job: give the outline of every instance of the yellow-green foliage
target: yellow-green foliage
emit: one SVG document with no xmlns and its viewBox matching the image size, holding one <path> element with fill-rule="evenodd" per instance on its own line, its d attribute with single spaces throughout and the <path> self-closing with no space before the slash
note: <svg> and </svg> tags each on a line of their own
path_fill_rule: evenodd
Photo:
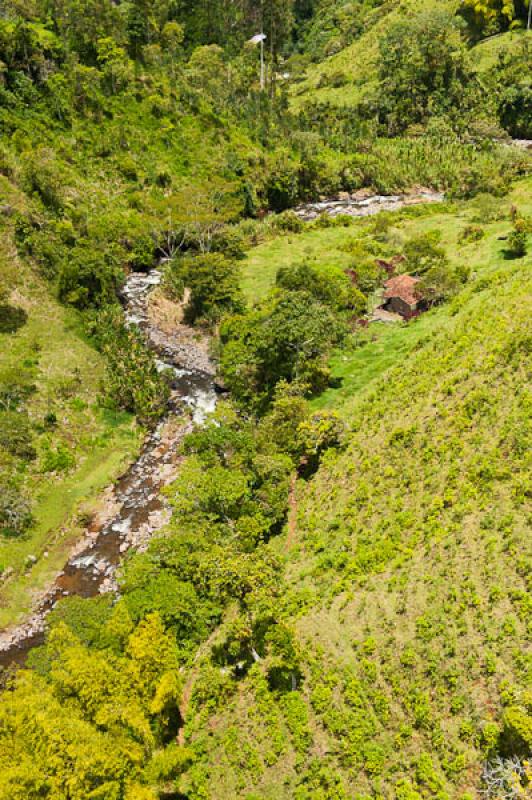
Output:
<svg viewBox="0 0 532 800">
<path fill-rule="evenodd" d="M 172 745 L 164 750 L 159 748 L 172 738 L 165 729 L 165 714 L 180 702 L 181 688 L 178 676 L 175 645 L 165 632 L 158 615 L 151 615 L 131 633 L 123 653 L 117 653 L 118 643 L 112 623 L 106 627 L 109 646 L 99 650 L 89 650 L 62 622 L 52 631 L 48 643 L 50 663 L 43 663 L 47 681 L 34 672 L 21 672 L 11 689 L 4 694 L 0 716 L 0 799 L 7 800 L 44 796 L 60 800 L 113 800 L 123 797 L 133 800 L 150 800 L 158 796 L 148 784 L 178 774 L 186 762 L 186 752 Z"/>
<path fill-rule="evenodd" d="M 379 40 L 390 24 L 404 16 L 420 10 L 419 0 L 403 0 L 394 4 L 385 3 L 383 8 L 377 8 L 367 22 L 367 30 L 350 45 L 321 63 L 310 67 L 303 81 L 294 85 L 291 90 L 291 99 L 294 109 L 300 110 L 307 102 L 326 102 L 339 107 L 355 105 L 369 95 L 377 87 Z M 422 5 L 423 10 L 434 8 L 453 9 L 457 8 L 457 0 L 425 0 Z M 341 87 L 335 88 L 334 84 L 336 75 L 342 75 L 343 79 Z"/>
<path fill-rule="evenodd" d="M 530 350 L 532 331 L 527 300 L 531 293 L 530 261 L 504 261 L 499 254 L 499 268 L 470 284 L 452 304 L 444 326 L 430 326 L 416 348 L 361 395 L 355 395 L 341 410 L 350 427 L 346 451 L 330 455 L 309 485 L 299 484 L 297 521 L 292 521 L 287 543 L 285 612 L 296 624 L 305 675 L 292 702 L 265 690 L 254 669 L 229 703 L 225 694 L 207 706 L 198 695 L 195 717 L 186 730 L 202 754 L 184 782 L 189 797 L 334 798 L 370 797 L 455 799 L 478 795 L 484 759 L 521 753 L 529 737 L 526 690 L 530 666 L 523 648 L 530 617 L 526 578 L 529 567 L 530 481 Z"/>
</svg>

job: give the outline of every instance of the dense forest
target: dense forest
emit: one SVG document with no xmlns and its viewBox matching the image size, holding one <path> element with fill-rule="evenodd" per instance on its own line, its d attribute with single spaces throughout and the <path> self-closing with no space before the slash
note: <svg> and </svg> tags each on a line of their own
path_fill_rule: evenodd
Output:
<svg viewBox="0 0 532 800">
<path fill-rule="evenodd" d="M 532 775 L 530 540 L 532 175 L 532 2 L 520 0 L 0 0 L 0 800 L 509 800 L 531 796 Z M 131 475 L 143 478 L 134 509 L 143 538 L 123 539 L 112 566 L 105 536 L 100 561 L 78 547 L 118 519 L 117 496 L 132 507 Z M 217 407 L 202 415 L 181 389 L 183 380 L 207 385 Z M 72 565 L 103 574 L 94 590 L 68 582 Z"/>
</svg>

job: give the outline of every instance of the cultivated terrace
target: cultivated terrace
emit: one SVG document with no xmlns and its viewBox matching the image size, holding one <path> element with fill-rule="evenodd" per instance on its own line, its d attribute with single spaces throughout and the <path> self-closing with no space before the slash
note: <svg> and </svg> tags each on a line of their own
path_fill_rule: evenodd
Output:
<svg viewBox="0 0 532 800">
<path fill-rule="evenodd" d="M 532 793 L 531 535 L 532 3 L 527 0 L 104 0 L 3 0 L 0 4 L 0 800 L 518 800 Z"/>
</svg>

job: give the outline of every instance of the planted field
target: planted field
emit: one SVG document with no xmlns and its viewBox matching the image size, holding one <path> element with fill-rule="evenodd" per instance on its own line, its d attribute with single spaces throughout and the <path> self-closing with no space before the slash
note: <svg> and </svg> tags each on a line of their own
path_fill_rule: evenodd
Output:
<svg viewBox="0 0 532 800">
<path fill-rule="evenodd" d="M 492 223 L 480 248 L 468 248 L 463 256 L 473 262 L 476 276 L 449 305 L 433 311 L 408 327 L 386 328 L 370 343 L 335 363 L 335 371 L 345 383 L 320 399 L 338 408 L 350 426 L 344 451 L 329 457 L 314 480 L 297 486 L 297 517 L 291 522 L 289 538 L 272 545 L 284 560 L 288 589 L 283 601 L 288 617 L 295 621 L 302 675 L 297 690 L 274 701 L 256 665 L 232 696 L 223 693 L 205 702 L 201 679 L 193 701 L 198 713 L 189 730 L 190 741 L 209 756 L 191 774 L 191 785 L 204 786 L 210 796 L 312 797 L 324 787 L 337 798 L 381 796 L 403 798 L 475 798 L 483 761 L 493 753 L 526 752 L 527 744 L 514 730 L 526 717 L 530 666 L 523 645 L 531 616 L 526 590 L 530 515 L 530 315 L 528 306 L 532 290 L 530 260 L 507 260 L 501 255 L 503 223 Z M 446 215 L 445 236 L 457 259 L 456 233 L 476 210 L 465 206 L 457 216 Z M 406 223 L 417 226 L 441 223 L 439 216 Z M 523 200 L 528 187 L 522 185 L 514 198 Z"/>
</svg>

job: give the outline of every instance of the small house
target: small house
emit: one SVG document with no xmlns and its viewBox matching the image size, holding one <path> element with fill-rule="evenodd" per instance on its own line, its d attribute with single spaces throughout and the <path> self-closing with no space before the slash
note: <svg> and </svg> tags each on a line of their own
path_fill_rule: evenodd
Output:
<svg viewBox="0 0 532 800">
<path fill-rule="evenodd" d="M 411 318 L 425 308 L 425 304 L 418 287 L 420 279 L 407 274 L 403 274 L 391 278 L 384 283 L 385 289 L 383 297 L 384 302 L 382 307 L 387 311 L 396 313 L 407 319 Z"/>
</svg>

